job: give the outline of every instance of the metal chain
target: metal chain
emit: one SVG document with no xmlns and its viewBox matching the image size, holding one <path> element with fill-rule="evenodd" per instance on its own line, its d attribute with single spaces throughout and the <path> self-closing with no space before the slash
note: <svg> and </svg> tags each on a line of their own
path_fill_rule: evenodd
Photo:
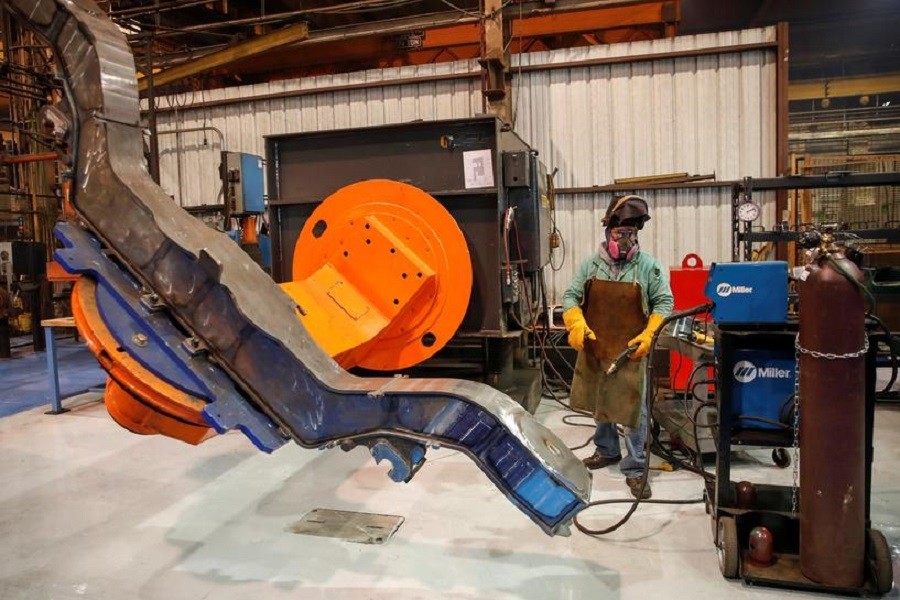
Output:
<svg viewBox="0 0 900 600">
<path fill-rule="evenodd" d="M 865 335 L 863 348 L 857 351 L 841 354 L 819 352 L 811 349 L 804 348 L 800 345 L 799 332 L 795 338 L 795 359 L 796 363 L 795 372 L 793 430 L 793 483 L 791 497 L 791 511 L 792 517 L 796 518 L 797 508 L 798 485 L 800 464 L 799 449 L 800 403 L 800 353 L 813 357 L 833 360 L 857 358 L 867 353 L 869 349 L 869 338 Z"/>
<path fill-rule="evenodd" d="M 822 358 L 832 360 L 857 358 L 867 353 L 869 349 L 869 340 L 868 336 L 865 336 L 864 347 L 860 350 L 842 354 L 824 353 L 804 348 L 799 343 L 799 333 L 795 341 L 795 347 L 800 352 L 816 358 Z"/>
<path fill-rule="evenodd" d="M 795 372 L 794 395 L 793 436 L 793 444 L 792 448 L 793 460 L 793 483 L 791 495 L 791 516 L 796 519 L 797 505 L 799 470 L 799 438 L 800 416 L 800 357 L 799 332 L 795 340 Z"/>
</svg>

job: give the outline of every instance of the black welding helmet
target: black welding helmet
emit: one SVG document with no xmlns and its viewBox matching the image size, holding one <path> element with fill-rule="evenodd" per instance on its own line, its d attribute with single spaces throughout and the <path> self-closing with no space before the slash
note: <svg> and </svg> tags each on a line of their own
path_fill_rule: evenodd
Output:
<svg viewBox="0 0 900 600">
<path fill-rule="evenodd" d="M 613 198 L 608 207 L 602 222 L 605 227 L 610 228 L 621 226 L 630 226 L 642 229 L 646 221 L 650 220 L 648 204 L 644 199 L 634 195 L 627 195 Z"/>
</svg>

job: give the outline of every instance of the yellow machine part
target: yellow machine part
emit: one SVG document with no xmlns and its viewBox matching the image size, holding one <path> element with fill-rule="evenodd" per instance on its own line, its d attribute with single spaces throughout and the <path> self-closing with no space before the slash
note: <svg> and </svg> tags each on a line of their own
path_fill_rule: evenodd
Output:
<svg viewBox="0 0 900 600">
<path fill-rule="evenodd" d="M 454 218 L 438 201 L 417 187 L 395 181 L 368 180 L 339 189 L 318 206 L 307 221 L 297 241 L 293 258 L 293 281 L 281 285 L 300 307 L 301 320 L 314 339 L 345 368 L 358 366 L 374 370 L 395 370 L 410 367 L 432 356 L 449 341 L 456 332 L 468 308 L 473 278 L 471 262 L 466 241 Z"/>
</svg>

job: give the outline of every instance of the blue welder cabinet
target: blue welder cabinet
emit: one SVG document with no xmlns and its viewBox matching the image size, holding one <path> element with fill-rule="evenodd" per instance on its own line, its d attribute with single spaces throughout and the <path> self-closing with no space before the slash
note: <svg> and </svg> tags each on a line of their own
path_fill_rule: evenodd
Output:
<svg viewBox="0 0 900 600">
<path fill-rule="evenodd" d="M 747 263 L 712 263 L 704 294 L 716 304 L 712 312 L 716 324 L 760 323 L 784 323 L 787 319 L 788 295 L 788 264 L 782 261 L 770 261 Z"/>
<path fill-rule="evenodd" d="M 730 389 L 732 414 L 737 429 L 783 429 L 790 424 L 789 414 L 793 401 L 796 378 L 796 361 L 793 349 L 770 350 L 758 350 L 745 349 L 734 351 L 728 359 L 728 365 L 723 365 L 726 384 Z"/>
<path fill-rule="evenodd" d="M 734 330 L 720 328 L 716 343 L 718 369 L 717 392 L 719 400 L 720 424 L 727 421 L 732 435 L 737 436 L 730 443 L 748 444 L 757 433 L 763 436 L 760 445 L 780 447 L 792 445 L 793 437 L 790 415 L 796 378 L 796 365 L 794 343 L 796 328 L 772 328 L 756 330 Z M 728 407 L 727 420 L 722 413 Z"/>
</svg>

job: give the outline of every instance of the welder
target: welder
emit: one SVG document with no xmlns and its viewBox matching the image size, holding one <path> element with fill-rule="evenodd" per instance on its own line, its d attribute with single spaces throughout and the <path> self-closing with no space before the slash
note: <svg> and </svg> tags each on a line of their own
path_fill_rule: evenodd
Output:
<svg viewBox="0 0 900 600">
<path fill-rule="evenodd" d="M 645 362 L 649 356 L 652 337 L 674 305 L 667 271 L 658 260 L 641 248 L 638 239 L 639 232 L 650 218 L 647 201 L 637 196 L 628 195 L 613 198 L 601 222 L 605 235 L 596 252 L 582 262 L 563 297 L 564 322 L 568 331 L 569 344 L 578 351 L 571 389 L 570 401 L 573 408 L 589 412 L 597 423 L 593 441 L 596 447 L 594 454 L 583 460 L 586 467 L 593 470 L 619 463 L 632 495 L 645 499 L 651 496 L 650 482 L 643 482 L 648 420 L 643 400 Z M 628 363 L 607 375 L 610 366 L 627 348 L 633 348 Z M 616 424 L 623 425 L 626 455 L 623 460 Z"/>
</svg>

